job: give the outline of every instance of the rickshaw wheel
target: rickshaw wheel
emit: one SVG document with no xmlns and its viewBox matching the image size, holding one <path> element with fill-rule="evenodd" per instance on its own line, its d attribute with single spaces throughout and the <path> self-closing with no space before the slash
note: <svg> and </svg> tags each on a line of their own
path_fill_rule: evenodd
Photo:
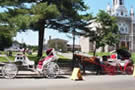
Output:
<svg viewBox="0 0 135 90">
<path fill-rule="evenodd" d="M 126 74 L 130 75 L 133 74 L 133 69 L 134 69 L 133 65 L 128 65 L 125 70 Z"/>
<path fill-rule="evenodd" d="M 57 64 L 54 62 L 50 62 L 46 65 L 44 65 L 43 69 L 43 73 L 45 77 L 50 78 L 56 78 L 58 76 L 59 72 L 59 68 L 58 64 Z"/>
<path fill-rule="evenodd" d="M 16 77 L 17 73 L 18 73 L 18 69 L 16 65 L 14 64 L 5 64 L 2 68 L 2 73 L 3 77 L 8 78 L 6 79 L 11 79 L 15 77 Z"/>
</svg>

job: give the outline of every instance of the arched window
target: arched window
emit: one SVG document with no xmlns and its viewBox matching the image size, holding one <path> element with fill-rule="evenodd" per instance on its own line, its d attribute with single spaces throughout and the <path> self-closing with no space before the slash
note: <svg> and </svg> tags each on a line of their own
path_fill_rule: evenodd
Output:
<svg viewBox="0 0 135 90">
<path fill-rule="evenodd" d="M 123 33 L 124 32 L 124 28 L 122 27 L 120 27 L 120 31 Z"/>
<path fill-rule="evenodd" d="M 120 5 L 123 5 L 123 0 L 120 0 Z"/>
<path fill-rule="evenodd" d="M 115 5 L 115 0 L 113 0 L 113 5 Z"/>
<path fill-rule="evenodd" d="M 121 16 L 123 16 L 123 12 L 121 12 Z"/>
<path fill-rule="evenodd" d="M 121 34 L 128 34 L 129 32 L 128 27 L 125 23 L 121 23 L 123 24 L 119 25 L 119 30 Z"/>
</svg>

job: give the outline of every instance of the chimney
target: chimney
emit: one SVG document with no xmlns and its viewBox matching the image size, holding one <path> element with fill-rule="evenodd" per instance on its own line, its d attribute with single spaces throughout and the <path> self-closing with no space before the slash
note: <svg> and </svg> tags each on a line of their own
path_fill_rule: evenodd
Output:
<svg viewBox="0 0 135 90">
<path fill-rule="evenodd" d="M 53 37 L 49 36 L 49 40 L 51 40 L 51 38 Z"/>
</svg>

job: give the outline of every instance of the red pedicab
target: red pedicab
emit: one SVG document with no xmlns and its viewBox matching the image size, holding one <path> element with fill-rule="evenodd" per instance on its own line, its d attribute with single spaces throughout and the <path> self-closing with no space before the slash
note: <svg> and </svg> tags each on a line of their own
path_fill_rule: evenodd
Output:
<svg viewBox="0 0 135 90">
<path fill-rule="evenodd" d="M 117 50 L 117 54 L 113 54 L 109 56 L 106 56 L 106 58 L 103 58 L 103 62 L 105 62 L 107 66 L 108 64 L 110 69 L 104 67 L 105 69 L 103 70 L 108 71 L 106 69 L 110 70 L 110 72 L 111 70 L 113 75 L 119 72 L 130 75 L 133 74 L 133 67 L 134 69 L 133 65 L 133 61 L 129 58 L 131 58 L 131 54 L 128 52 L 124 50 Z"/>
</svg>

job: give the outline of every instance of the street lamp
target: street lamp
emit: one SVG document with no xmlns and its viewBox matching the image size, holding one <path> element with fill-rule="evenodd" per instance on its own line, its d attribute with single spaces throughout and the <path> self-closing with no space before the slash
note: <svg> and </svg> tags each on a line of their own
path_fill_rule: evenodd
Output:
<svg viewBox="0 0 135 90">
<path fill-rule="evenodd" d="M 75 29 L 74 27 L 72 33 L 73 37 L 73 41 L 72 54 L 73 54 L 72 61 L 72 70 L 74 67 L 76 62 L 74 54 L 75 52 Z"/>
</svg>

